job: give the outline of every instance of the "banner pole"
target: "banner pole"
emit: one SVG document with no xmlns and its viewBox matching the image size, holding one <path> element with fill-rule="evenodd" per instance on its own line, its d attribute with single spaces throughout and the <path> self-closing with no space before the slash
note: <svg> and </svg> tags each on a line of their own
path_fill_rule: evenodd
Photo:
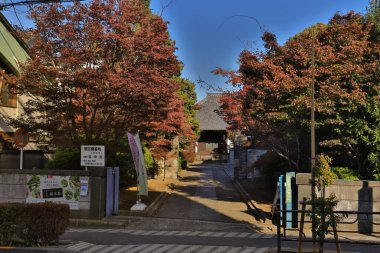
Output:
<svg viewBox="0 0 380 253">
<path fill-rule="evenodd" d="M 139 192 L 139 181 L 137 178 L 137 203 L 141 203 L 141 200 Z"/>
</svg>

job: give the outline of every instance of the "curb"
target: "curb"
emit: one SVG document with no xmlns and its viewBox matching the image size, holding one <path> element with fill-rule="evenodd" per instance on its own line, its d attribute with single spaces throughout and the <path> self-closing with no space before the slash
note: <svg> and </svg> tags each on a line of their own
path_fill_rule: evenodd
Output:
<svg viewBox="0 0 380 253">
<path fill-rule="evenodd" d="M 126 211 L 128 210 L 119 211 L 119 216 L 129 216 L 134 217 L 138 216 L 143 217 L 150 217 L 154 215 L 158 210 L 161 206 L 163 202 L 164 202 L 168 195 L 172 193 L 174 186 L 166 187 L 165 191 L 161 192 L 158 196 L 145 210 L 141 211 Z"/>
<path fill-rule="evenodd" d="M 14 247 L 16 248 L 6 249 L 0 248 L 1 252 L 18 253 L 28 252 L 39 253 L 62 253 L 73 253 L 77 251 L 74 251 L 62 248 L 56 247 L 46 248 L 28 247 Z"/>
<path fill-rule="evenodd" d="M 160 194 L 152 203 L 153 204 L 149 205 L 147 209 L 146 210 L 147 216 L 153 216 L 159 209 L 168 196 L 169 195 L 173 192 L 174 186 L 174 185 L 169 186 L 165 190 L 165 191 Z"/>
<path fill-rule="evenodd" d="M 69 227 L 121 227 L 125 228 L 126 226 L 126 221 L 121 221 L 113 220 L 115 221 L 107 220 L 101 220 L 83 219 L 70 219 L 70 222 Z"/>
<path fill-rule="evenodd" d="M 93 219 L 95 220 L 89 219 L 70 219 L 70 227 L 94 227 L 98 226 L 103 227 L 119 227 L 126 228 L 129 222 L 128 218 L 139 217 L 150 217 L 154 215 L 159 209 L 168 196 L 168 195 L 172 193 L 174 186 L 166 187 L 165 191 L 161 192 L 155 200 L 143 211 L 119 211 L 119 214 L 110 218 L 106 218 L 99 220 Z"/>
</svg>

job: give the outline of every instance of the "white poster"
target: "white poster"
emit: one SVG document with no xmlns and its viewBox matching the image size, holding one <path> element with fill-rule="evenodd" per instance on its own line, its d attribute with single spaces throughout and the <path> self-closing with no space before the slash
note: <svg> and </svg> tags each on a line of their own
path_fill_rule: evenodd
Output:
<svg viewBox="0 0 380 253">
<path fill-rule="evenodd" d="M 79 200 L 81 192 L 81 182 L 79 176 L 66 176 L 44 175 L 27 175 L 27 192 L 26 203 L 33 203 L 52 202 L 57 203 L 68 204 L 72 210 L 79 210 Z M 85 178 L 81 177 L 82 181 Z M 88 183 L 88 177 L 87 180 Z"/>
</svg>

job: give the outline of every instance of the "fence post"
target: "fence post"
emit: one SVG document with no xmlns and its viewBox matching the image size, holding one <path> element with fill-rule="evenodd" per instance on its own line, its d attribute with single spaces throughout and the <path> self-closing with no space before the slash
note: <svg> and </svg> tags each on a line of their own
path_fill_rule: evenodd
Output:
<svg viewBox="0 0 380 253">
<path fill-rule="evenodd" d="M 335 222 L 333 225 L 333 230 L 334 236 L 336 247 L 337 253 L 340 253 L 341 251 L 340 245 L 338 241 L 338 236 L 336 224 Z"/>
<path fill-rule="evenodd" d="M 306 203 L 306 198 L 303 198 L 302 205 L 302 209 L 300 225 L 299 235 L 298 244 L 298 253 L 301 253 L 302 247 L 302 236 L 304 227 L 305 211 L 306 207 L 305 209 Z"/>
<path fill-rule="evenodd" d="M 281 248 L 281 219 L 280 215 L 281 211 L 279 210 L 278 209 L 276 213 L 277 219 L 277 253 L 281 253 L 282 249 Z"/>
</svg>

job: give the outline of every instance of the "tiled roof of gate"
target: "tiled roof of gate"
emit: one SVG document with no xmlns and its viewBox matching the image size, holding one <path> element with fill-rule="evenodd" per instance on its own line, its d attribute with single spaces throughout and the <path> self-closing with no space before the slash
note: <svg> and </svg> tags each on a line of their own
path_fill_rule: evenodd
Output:
<svg viewBox="0 0 380 253">
<path fill-rule="evenodd" d="M 219 102 L 222 95 L 223 94 L 215 93 L 208 93 L 206 97 L 198 103 L 197 102 L 197 107 L 199 108 L 196 115 L 200 125 L 200 130 L 225 130 L 227 129 L 227 125 L 223 118 L 217 114 L 217 110 L 221 109 L 220 108 L 220 102 Z"/>
</svg>

